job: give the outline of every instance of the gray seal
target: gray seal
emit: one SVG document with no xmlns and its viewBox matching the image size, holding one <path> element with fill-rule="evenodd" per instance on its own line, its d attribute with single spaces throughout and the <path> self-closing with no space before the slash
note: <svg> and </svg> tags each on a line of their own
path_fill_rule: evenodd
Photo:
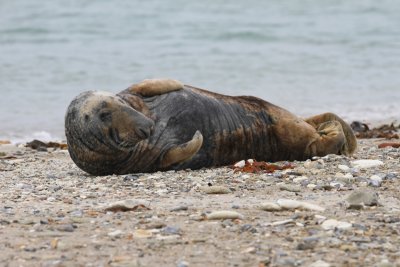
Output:
<svg viewBox="0 0 400 267">
<path fill-rule="evenodd" d="M 183 84 L 175 80 L 154 79 L 136 84 L 117 94 L 93 91 L 84 92 L 75 98 L 68 107 L 65 118 L 65 129 L 69 152 L 73 161 L 83 170 L 94 175 L 101 175 L 151 172 L 169 170 L 192 169 L 228 165 L 243 159 L 253 159 L 274 162 L 284 160 L 305 160 L 315 156 L 323 156 L 329 154 L 351 155 L 357 147 L 356 139 L 349 125 L 336 115 L 331 113 L 326 113 L 306 119 L 300 118 L 286 110 L 261 99 L 249 96 L 227 96 Z"/>
</svg>

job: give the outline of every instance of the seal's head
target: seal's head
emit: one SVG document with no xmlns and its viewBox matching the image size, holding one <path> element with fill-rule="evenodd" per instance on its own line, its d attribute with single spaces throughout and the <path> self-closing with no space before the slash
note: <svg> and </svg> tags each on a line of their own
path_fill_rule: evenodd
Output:
<svg viewBox="0 0 400 267">
<path fill-rule="evenodd" d="M 120 161 L 124 158 L 126 158 L 139 142 L 148 138 L 152 133 L 154 126 L 154 121 L 135 109 L 127 102 L 119 96 L 105 92 L 89 91 L 81 94 L 74 99 L 69 106 L 65 118 L 65 130 L 69 151 L 72 159 L 80 168 L 89 173 L 98 175 L 105 174 L 110 174 L 110 170 L 115 169 Z"/>
</svg>

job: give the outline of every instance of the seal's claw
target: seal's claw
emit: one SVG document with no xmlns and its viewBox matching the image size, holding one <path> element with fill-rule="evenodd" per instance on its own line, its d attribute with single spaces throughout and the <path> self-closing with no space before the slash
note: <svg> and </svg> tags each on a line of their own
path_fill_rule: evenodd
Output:
<svg viewBox="0 0 400 267">
<path fill-rule="evenodd" d="M 170 92 L 180 90 L 184 87 L 182 83 L 176 80 L 170 79 L 146 79 L 139 83 L 134 85 L 133 85 L 127 89 L 130 91 L 139 94 L 145 97 L 150 97 L 152 96 L 164 94 Z"/>
<path fill-rule="evenodd" d="M 200 149 L 202 145 L 203 141 L 203 135 L 199 132 L 201 131 L 196 131 L 196 132 L 191 140 L 185 143 L 175 147 L 169 150 L 165 155 L 162 161 L 161 166 L 164 168 L 170 166 L 170 165 L 183 162 L 193 157 Z"/>
</svg>

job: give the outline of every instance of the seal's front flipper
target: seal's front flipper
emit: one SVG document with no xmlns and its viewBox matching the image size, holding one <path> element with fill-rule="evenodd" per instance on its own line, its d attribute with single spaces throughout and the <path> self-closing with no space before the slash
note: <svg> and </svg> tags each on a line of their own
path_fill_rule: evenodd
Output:
<svg viewBox="0 0 400 267">
<path fill-rule="evenodd" d="M 203 141 L 203 137 L 200 131 L 196 131 L 196 132 L 191 140 L 185 143 L 175 147 L 171 148 L 165 155 L 161 163 L 161 168 L 165 168 L 173 164 L 180 163 L 185 161 L 193 157 L 200 149 L 202 145 Z"/>
<path fill-rule="evenodd" d="M 139 94 L 145 97 L 150 97 L 152 96 L 164 94 L 170 92 L 180 90 L 184 88 L 184 85 L 180 82 L 176 80 L 170 79 L 146 79 L 139 83 L 132 86 L 128 88 L 129 91 L 133 93 Z"/>
</svg>

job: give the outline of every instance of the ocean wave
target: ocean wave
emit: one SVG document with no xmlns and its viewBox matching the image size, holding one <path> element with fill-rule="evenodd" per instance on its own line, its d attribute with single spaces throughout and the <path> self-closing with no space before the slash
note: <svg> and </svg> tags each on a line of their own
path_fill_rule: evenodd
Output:
<svg viewBox="0 0 400 267">
<path fill-rule="evenodd" d="M 37 131 L 39 132 L 34 132 L 30 134 L 21 135 L 17 133 L 13 133 L 5 135 L 0 135 L 0 140 L 5 140 L 9 141 L 13 144 L 23 144 L 31 141 L 36 139 L 44 142 L 57 141 L 61 141 L 65 140 L 65 137 L 63 137 L 57 136 L 45 131 Z"/>
</svg>

